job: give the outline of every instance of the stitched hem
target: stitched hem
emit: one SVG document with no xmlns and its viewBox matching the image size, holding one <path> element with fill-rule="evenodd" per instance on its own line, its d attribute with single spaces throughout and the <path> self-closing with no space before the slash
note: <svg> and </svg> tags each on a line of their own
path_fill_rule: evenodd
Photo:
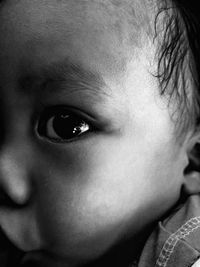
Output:
<svg viewBox="0 0 200 267">
<path fill-rule="evenodd" d="M 191 233 L 198 228 L 200 228 L 200 217 L 194 217 L 189 220 L 176 231 L 175 233 L 171 234 L 164 244 L 159 255 L 158 259 L 157 259 L 155 267 L 166 267 L 169 260 L 179 240 L 183 239 Z"/>
</svg>

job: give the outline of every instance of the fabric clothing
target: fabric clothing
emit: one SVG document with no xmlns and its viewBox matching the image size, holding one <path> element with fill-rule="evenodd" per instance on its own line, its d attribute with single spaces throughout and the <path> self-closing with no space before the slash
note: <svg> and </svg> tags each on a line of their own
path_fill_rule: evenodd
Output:
<svg viewBox="0 0 200 267">
<path fill-rule="evenodd" d="M 137 267 L 142 267 L 200 267 L 200 199 L 200 195 L 196 195 L 189 197 L 185 204 L 180 207 L 175 211 L 166 219 L 162 222 L 159 222 L 156 228 L 151 235 L 147 241 L 145 246 L 142 252 Z M 132 267 L 136 265 L 133 263 Z"/>
</svg>

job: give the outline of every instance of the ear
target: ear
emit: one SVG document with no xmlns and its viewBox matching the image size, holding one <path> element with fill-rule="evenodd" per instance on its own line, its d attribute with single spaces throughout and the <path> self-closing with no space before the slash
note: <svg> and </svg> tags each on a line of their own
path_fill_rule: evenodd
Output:
<svg viewBox="0 0 200 267">
<path fill-rule="evenodd" d="M 183 192 L 187 195 L 200 194 L 200 132 L 197 136 L 197 134 L 188 140 L 187 149 L 187 154 L 188 164 L 185 169 L 184 172 L 184 177 Z"/>
</svg>

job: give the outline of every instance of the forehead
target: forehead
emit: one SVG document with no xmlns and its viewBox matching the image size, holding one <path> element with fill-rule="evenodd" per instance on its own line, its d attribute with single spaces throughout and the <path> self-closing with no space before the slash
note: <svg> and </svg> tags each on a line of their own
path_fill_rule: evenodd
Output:
<svg viewBox="0 0 200 267">
<path fill-rule="evenodd" d="M 54 56 L 59 57 L 68 56 L 72 60 L 84 61 L 84 64 L 91 65 L 90 67 L 93 68 L 96 61 L 101 61 L 102 65 L 107 68 L 105 72 L 109 70 L 114 71 L 114 68 L 122 66 L 127 56 L 125 46 L 120 38 L 120 34 L 126 34 L 126 27 L 120 26 L 115 21 L 116 18 L 114 13 L 111 17 L 108 10 L 101 4 L 96 1 L 56 1 L 52 0 L 46 1 L 37 0 L 29 1 L 22 0 L 20 1 L 8 1 L 3 7 L 1 11 L 0 22 L 0 32 L 4 38 L 1 38 L 1 45 L 5 47 L 10 47 L 13 52 L 13 57 L 26 50 L 27 53 L 34 53 L 36 58 L 39 56 L 45 61 L 49 58 L 49 53 L 51 53 L 52 61 Z M 20 48 L 22 51 L 15 51 Z M 60 54 L 58 56 L 58 50 Z"/>
<path fill-rule="evenodd" d="M 7 0 L 1 10 L 0 17 L 0 31 L 5 38 L 6 46 L 17 42 L 21 47 L 34 51 L 40 46 L 41 55 L 44 47 L 44 56 L 47 47 L 52 51 L 58 43 L 60 47 L 65 46 L 65 53 L 69 49 L 70 56 L 86 60 L 88 57 L 91 65 L 91 56 L 94 62 L 98 59 L 99 54 L 101 54 L 101 60 L 109 69 L 113 71 L 124 67 L 124 62 L 129 58 L 133 51 L 133 48 L 140 48 L 139 37 L 141 33 L 141 21 L 137 18 L 141 18 L 144 13 L 145 8 L 141 8 L 140 2 L 132 0 L 131 11 L 130 13 L 130 1 L 81 0 L 64 0 L 60 1 L 52 0 L 45 1 L 37 0 L 28 1 L 24 0 Z M 148 20 L 143 17 L 143 21 Z"/>
<path fill-rule="evenodd" d="M 47 0 L 8 0 L 0 12 L 0 67 L 1 83 L 6 88 L 7 82 L 10 88 L 15 88 L 16 82 L 20 76 L 28 77 L 40 69 L 46 69 L 46 66 L 60 65 L 62 69 L 62 65 L 56 63 L 62 62 L 66 60 L 76 66 L 80 66 L 85 70 L 94 73 L 103 78 L 104 83 L 108 89 L 108 94 L 113 96 L 114 106 L 124 105 L 124 99 L 127 99 L 125 92 L 131 91 L 131 101 L 138 99 L 142 102 L 147 92 L 151 93 L 152 89 L 149 85 L 149 72 L 146 71 L 146 54 L 144 57 L 140 47 L 135 40 L 134 50 L 129 45 L 128 39 L 130 27 L 125 15 L 120 8 L 118 3 L 117 12 L 111 3 L 107 6 L 107 1 L 89 1 L 67 0 L 63 1 Z M 83 84 L 87 79 L 75 79 L 73 75 L 73 81 L 71 87 L 77 87 L 77 80 Z M 132 76 L 134 86 L 127 84 L 127 76 Z M 128 72 L 127 67 L 133 57 L 134 65 Z M 89 82 L 89 86 L 94 92 L 94 83 Z M 136 34 L 133 35 L 137 41 L 138 27 L 135 27 Z M 118 18 L 118 13 L 122 14 L 122 18 Z M 138 62 L 137 57 L 143 56 Z M 11 81 L 11 77 L 15 77 L 13 81 Z M 27 81 L 33 81 L 32 77 Z M 70 76 L 68 75 L 67 81 L 69 81 Z M 154 90 L 158 91 L 156 85 Z M 30 83 L 25 83 L 29 87 Z M 16 84 L 20 87 L 19 83 Z"/>
</svg>

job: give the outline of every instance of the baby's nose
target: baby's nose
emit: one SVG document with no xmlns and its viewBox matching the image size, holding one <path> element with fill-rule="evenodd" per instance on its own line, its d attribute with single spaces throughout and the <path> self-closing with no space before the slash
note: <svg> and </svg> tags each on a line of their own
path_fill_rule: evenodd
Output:
<svg viewBox="0 0 200 267">
<path fill-rule="evenodd" d="M 7 206 L 21 205 L 25 205 L 30 198 L 31 192 L 31 182 L 29 178 L 28 164 L 29 158 L 26 151 L 24 147 L 17 146 L 10 149 L 5 149 L 0 152 L 0 206 L 4 205 Z"/>
<path fill-rule="evenodd" d="M 30 251 L 39 249 L 41 245 L 41 241 L 37 219 L 34 203 L 32 196 L 31 175 L 29 171 L 33 157 L 31 157 L 30 148 L 18 144 L 16 145 L 12 144 L 12 145 L 0 150 L 0 227 L 11 242 L 19 249 L 23 251 Z"/>
</svg>

